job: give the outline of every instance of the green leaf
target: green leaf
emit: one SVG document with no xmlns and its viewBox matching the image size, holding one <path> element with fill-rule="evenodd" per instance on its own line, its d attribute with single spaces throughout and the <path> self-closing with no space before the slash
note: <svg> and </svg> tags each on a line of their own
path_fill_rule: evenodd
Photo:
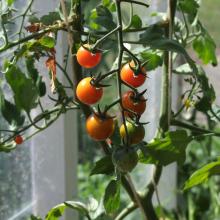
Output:
<svg viewBox="0 0 220 220">
<path fill-rule="evenodd" d="M 120 185 L 118 181 L 116 180 L 112 180 L 108 185 L 105 191 L 104 200 L 104 206 L 107 213 L 113 213 L 119 208 L 120 204 Z"/>
<path fill-rule="evenodd" d="M 94 168 L 93 166 L 92 172 L 91 170 L 90 176 L 97 174 L 104 174 L 108 175 L 113 173 L 114 171 L 114 166 L 112 162 L 111 156 L 106 156 L 100 159 L 101 160 L 96 161 L 95 166 Z"/>
<path fill-rule="evenodd" d="M 13 65 L 9 68 L 8 69 L 6 73 L 6 79 L 12 90 L 14 94 L 14 98 L 16 106 L 20 109 L 22 109 L 26 111 L 26 112 L 30 112 L 31 109 L 36 107 L 37 104 L 36 103 L 38 96 L 38 92 L 34 84 L 33 83 L 32 79 L 27 78 L 24 73 L 21 72 L 20 68 L 17 67 Z"/>
<path fill-rule="evenodd" d="M 189 22 L 192 23 L 193 23 L 196 17 L 197 17 L 199 6 L 198 2 L 195 0 L 180 0 L 178 5 L 178 9 L 180 9 L 189 16 L 187 16 Z"/>
<path fill-rule="evenodd" d="M 149 71 L 153 70 L 162 65 L 163 62 L 162 57 L 155 53 L 150 51 L 143 51 L 142 53 L 141 51 L 141 56 L 144 61 L 148 61 L 146 65 L 145 64 L 145 69 Z"/>
<path fill-rule="evenodd" d="M 21 126 L 22 126 L 25 120 L 25 117 L 22 115 L 20 110 L 13 104 L 5 99 L 3 94 L 0 90 L 0 105 L 2 114 L 6 121 L 11 125 L 16 126 L 14 127 Z"/>
<path fill-rule="evenodd" d="M 14 2 L 14 0 L 7 0 L 8 7 L 9 6 L 11 6 Z"/>
<path fill-rule="evenodd" d="M 29 22 L 32 23 L 40 23 L 40 19 L 38 18 L 34 15 L 30 15 L 28 19 Z"/>
<path fill-rule="evenodd" d="M 193 15 L 197 14 L 198 8 L 199 10 L 199 5 L 196 0 L 180 0 L 179 2 L 179 6 L 182 10 L 184 12 L 188 14 L 192 14 Z"/>
<path fill-rule="evenodd" d="M 45 218 L 45 220 L 56 220 L 60 218 L 63 214 L 67 206 L 63 203 L 60 204 L 52 208 L 47 214 Z"/>
<path fill-rule="evenodd" d="M 193 48 L 196 52 L 198 56 L 203 62 L 205 64 L 211 63 L 212 65 L 216 66 L 217 64 L 216 49 L 216 45 L 214 41 L 209 34 L 205 31 L 203 31 L 201 35 L 193 41 Z"/>
<path fill-rule="evenodd" d="M 144 32 L 145 33 L 140 34 L 140 40 L 139 38 L 140 42 L 141 42 L 145 44 L 150 44 L 152 40 L 158 39 L 162 38 L 162 37 L 164 34 L 164 30 L 157 25 L 152 25 L 148 27 Z"/>
<path fill-rule="evenodd" d="M 27 57 L 26 60 L 26 65 L 28 73 L 28 75 L 32 78 L 35 83 L 36 83 L 37 80 L 39 75 L 38 71 L 35 67 L 35 61 L 33 57 Z"/>
<path fill-rule="evenodd" d="M 12 152 L 10 151 L 16 148 L 16 144 L 13 140 L 11 143 L 5 144 L 0 144 L 0 152 L 3 152 L 7 153 Z"/>
<path fill-rule="evenodd" d="M 192 60 L 188 54 L 185 49 L 178 41 L 169 39 L 164 37 L 164 31 L 157 25 L 150 25 L 144 33 L 140 35 L 139 43 L 141 43 L 144 45 L 148 46 L 153 49 L 158 49 L 164 51 L 170 51 L 175 52 L 181 54 L 185 57 L 186 61 L 188 62 L 194 73 L 198 73 L 196 72 L 198 71 L 194 61 Z"/>
<path fill-rule="evenodd" d="M 141 28 L 142 26 L 142 22 L 141 18 L 137 15 L 133 15 L 132 18 L 130 26 L 136 28 Z"/>
<path fill-rule="evenodd" d="M 102 5 L 106 7 L 109 7 L 111 4 L 111 0 L 102 0 Z"/>
<path fill-rule="evenodd" d="M 205 71 L 200 66 L 197 76 L 196 74 L 198 81 L 199 81 L 202 92 L 202 96 L 203 95 L 199 101 L 197 102 L 195 106 L 197 110 L 204 112 L 206 112 L 210 110 L 212 106 L 212 105 L 216 98 L 215 91 L 212 85 L 212 84 L 209 83 L 209 80 L 207 76 L 206 75 Z"/>
<path fill-rule="evenodd" d="M 68 201 L 64 202 L 65 205 L 72 209 L 76 210 L 85 215 L 86 215 L 90 214 L 88 212 L 87 206 L 83 203 L 78 201 Z"/>
<path fill-rule="evenodd" d="M 111 12 L 115 12 L 116 11 L 116 7 L 115 3 L 110 0 L 102 0 L 102 5 L 108 8 Z"/>
<path fill-rule="evenodd" d="M 82 203 L 77 201 L 67 201 L 65 202 L 60 204 L 52 208 L 47 214 L 45 218 L 45 220 L 58 220 L 63 214 L 66 208 L 70 208 L 76 210 L 85 215 L 88 215 L 88 211 L 85 204 Z"/>
<path fill-rule="evenodd" d="M 46 95 L 46 85 L 44 81 L 43 83 L 42 76 L 38 76 L 37 83 L 36 81 L 36 86 L 38 90 L 39 96 L 42 97 Z"/>
<path fill-rule="evenodd" d="M 29 220 L 43 220 L 41 217 L 37 216 L 31 215 Z"/>
<path fill-rule="evenodd" d="M 158 163 L 165 166 L 173 162 L 178 162 L 176 163 L 180 164 L 184 163 L 185 159 L 185 151 L 187 146 L 191 140 L 192 140 L 190 136 L 188 136 L 186 131 L 184 130 L 179 130 L 175 131 L 167 132 L 164 138 L 160 139 L 154 139 L 153 142 L 149 143 L 146 147 L 145 153 L 141 152 L 139 156 L 139 161 L 143 163 L 153 163 L 157 164 Z"/>
<path fill-rule="evenodd" d="M 55 45 L 55 39 L 51 37 L 47 36 L 43 36 L 45 37 L 40 38 L 39 43 L 43 46 L 49 48 L 53 48 Z"/>
<path fill-rule="evenodd" d="M 116 28 L 116 25 L 113 20 L 113 17 L 110 11 L 109 10 L 109 9 L 102 5 L 98 5 L 100 6 L 96 7 L 96 15 L 94 12 L 93 15 L 94 21 L 96 24 L 101 26 L 108 30 L 110 30 Z"/>
<path fill-rule="evenodd" d="M 49 14 L 47 15 L 42 16 L 40 19 L 40 20 L 43 24 L 48 26 L 49 25 L 53 25 L 55 21 L 56 22 L 57 20 L 61 20 L 59 13 L 60 12 L 49 12 Z"/>
<path fill-rule="evenodd" d="M 217 160 L 219 161 L 213 162 L 212 162 L 204 166 L 193 173 L 190 177 L 185 183 L 184 188 L 184 190 L 188 189 L 199 184 L 205 183 L 211 176 L 215 175 L 219 175 L 220 173 L 220 159 Z"/>
</svg>

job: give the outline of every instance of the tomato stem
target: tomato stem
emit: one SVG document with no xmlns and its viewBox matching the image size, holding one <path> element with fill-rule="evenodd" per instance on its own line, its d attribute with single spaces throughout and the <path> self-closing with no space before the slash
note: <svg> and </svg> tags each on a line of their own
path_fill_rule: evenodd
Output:
<svg viewBox="0 0 220 220">
<path fill-rule="evenodd" d="M 142 2 L 131 0 L 122 0 L 122 2 L 126 2 L 135 4 L 147 7 L 148 9 L 149 5 Z"/>
<path fill-rule="evenodd" d="M 92 49 L 91 47 L 92 51 L 96 49 L 98 46 L 100 44 L 109 37 L 109 36 L 118 31 L 122 28 L 121 27 L 120 25 L 116 27 L 116 28 L 109 32 L 101 38 L 98 40 L 96 42 L 92 47 Z"/>
</svg>

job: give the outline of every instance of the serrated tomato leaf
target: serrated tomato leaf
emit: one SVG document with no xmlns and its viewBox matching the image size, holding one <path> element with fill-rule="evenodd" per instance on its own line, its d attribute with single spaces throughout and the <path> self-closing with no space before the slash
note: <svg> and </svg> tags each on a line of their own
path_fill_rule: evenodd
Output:
<svg viewBox="0 0 220 220">
<path fill-rule="evenodd" d="M 40 18 L 40 22 L 44 23 L 43 24 L 48 26 L 49 25 L 53 25 L 55 21 L 56 22 L 57 20 L 61 20 L 59 12 L 49 12 L 49 14 L 47 15 L 45 15 Z"/>
<path fill-rule="evenodd" d="M 112 180 L 108 185 L 105 191 L 104 200 L 104 206 L 107 213 L 113 213 L 119 208 L 120 204 L 120 183 L 116 180 Z"/>
<path fill-rule="evenodd" d="M 14 66 L 9 67 L 6 73 L 6 79 L 12 90 L 14 94 L 14 98 L 16 106 L 20 109 L 22 109 L 26 111 L 27 112 L 31 112 L 29 111 L 37 106 L 36 100 L 37 101 L 38 96 L 38 92 L 32 80 L 32 79 L 27 78 L 24 73 L 23 74 L 19 67 L 12 65 Z"/>
<path fill-rule="evenodd" d="M 149 71 L 156 69 L 158 66 L 162 66 L 163 61 L 161 56 L 153 52 L 148 51 L 145 51 L 141 52 L 141 58 L 146 61 L 148 61 L 145 66 L 145 68 L 148 72 Z"/>
<path fill-rule="evenodd" d="M 206 182 L 211 176 L 216 175 L 220 175 L 220 157 L 217 162 L 212 162 L 206 165 L 194 172 L 186 182 L 185 181 L 184 190 L 185 190 L 195 186 Z"/>
<path fill-rule="evenodd" d="M 116 24 L 113 20 L 113 18 L 112 14 L 108 8 L 102 5 L 100 5 L 96 7 L 96 13 L 93 13 L 94 22 L 98 25 L 102 26 L 103 27 L 108 30 L 110 30 L 116 28 Z"/>
<path fill-rule="evenodd" d="M 7 0 L 8 7 L 9 6 L 11 6 L 14 2 L 14 0 Z"/>
<path fill-rule="evenodd" d="M 9 124 L 16 127 L 18 126 L 22 126 L 25 120 L 24 114 L 23 116 L 21 112 L 13 103 L 12 103 L 5 99 L 3 94 L 0 90 L 0 106 L 2 115 Z"/>
<path fill-rule="evenodd" d="M 100 159 L 101 160 L 96 161 L 95 165 L 91 171 L 90 176 L 98 174 L 104 174 L 108 175 L 113 173 L 114 171 L 114 166 L 112 162 L 111 156 L 106 156 Z"/>
<path fill-rule="evenodd" d="M 55 46 L 55 39 L 53 37 L 45 36 L 41 38 L 40 38 L 38 42 L 43 46 L 47 48 L 54 48 Z"/>
<path fill-rule="evenodd" d="M 28 73 L 28 75 L 32 78 L 35 83 L 36 83 L 37 79 L 38 79 L 38 75 L 39 75 L 38 71 L 35 67 L 35 59 L 32 57 L 27 57 L 26 60 L 26 65 Z"/>
<path fill-rule="evenodd" d="M 203 62 L 205 64 L 211 63 L 214 66 L 218 65 L 217 64 L 216 49 L 216 45 L 214 41 L 208 33 L 203 31 L 203 34 L 202 34 L 193 41 L 193 48 L 196 52 L 198 56 Z"/>
<path fill-rule="evenodd" d="M 72 209 L 74 209 L 82 213 L 83 214 L 88 215 L 88 211 L 87 207 L 84 203 L 77 201 L 67 201 L 63 203 L 68 207 Z"/>
<path fill-rule="evenodd" d="M 199 83 L 202 90 L 202 96 L 200 100 L 195 104 L 195 108 L 200 111 L 205 112 L 211 110 L 213 102 L 214 102 L 216 98 L 215 91 L 212 85 L 212 83 L 211 85 L 208 78 L 206 75 L 205 71 L 200 66 L 197 76 L 196 74 Z"/>
<path fill-rule="evenodd" d="M 70 208 L 78 211 L 84 215 L 88 215 L 88 211 L 86 205 L 80 202 L 76 201 L 67 201 L 65 202 L 60 204 L 52 208 L 47 214 L 45 218 L 45 220 L 56 220 L 60 219 L 60 218 L 63 214 L 66 208 Z"/>
<path fill-rule="evenodd" d="M 52 208 L 47 214 L 45 218 L 45 220 L 56 220 L 60 218 L 63 214 L 66 208 L 66 205 L 63 203 L 60 204 Z"/>
<path fill-rule="evenodd" d="M 143 43 L 141 44 L 148 46 L 152 49 L 156 49 L 164 51 L 169 51 L 174 52 L 180 54 L 182 54 L 186 60 L 189 64 L 195 74 L 198 72 L 196 71 L 198 71 L 194 61 L 192 60 L 188 54 L 185 49 L 178 41 L 171 39 L 169 39 L 164 36 L 164 32 L 161 27 L 160 27 L 157 25 L 150 25 L 143 34 L 140 34 L 140 35 L 139 43 Z"/>
<path fill-rule="evenodd" d="M 150 143 L 147 144 L 145 149 L 145 153 L 141 152 L 139 155 L 139 161 L 143 163 L 149 163 L 160 164 L 164 166 L 165 166 L 173 162 L 177 162 L 178 164 L 182 164 L 185 160 L 185 151 L 187 146 L 191 140 L 192 140 L 190 136 L 188 136 L 186 131 L 184 130 L 179 130 L 175 131 L 167 132 L 164 138 L 159 139 L 155 139 Z"/>
</svg>

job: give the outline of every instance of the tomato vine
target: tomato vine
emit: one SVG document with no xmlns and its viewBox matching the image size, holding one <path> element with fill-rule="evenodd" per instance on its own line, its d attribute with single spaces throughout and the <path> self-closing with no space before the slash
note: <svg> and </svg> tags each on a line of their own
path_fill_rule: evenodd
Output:
<svg viewBox="0 0 220 220">
<path fill-rule="evenodd" d="M 113 177 L 106 189 L 104 199 L 105 212 L 118 220 L 123 219 L 137 208 L 141 210 L 143 219 L 150 220 L 156 220 L 160 218 L 153 205 L 152 198 L 154 193 L 158 194 L 157 186 L 159 182 L 163 167 L 173 162 L 180 164 L 184 162 L 186 146 L 192 141 L 207 136 L 220 136 L 218 132 L 193 125 L 180 119 L 182 112 L 193 106 L 196 110 L 213 116 L 219 122 L 219 115 L 212 109 L 216 94 L 203 69 L 192 60 L 185 48 L 193 41 L 193 47 L 203 61 L 216 65 L 215 44 L 199 20 L 196 19 L 199 5 L 196 0 L 190 0 L 194 7 L 192 13 L 186 0 L 168 0 L 166 18 L 143 28 L 141 18 L 133 13 L 134 5 L 146 9 L 151 6 L 140 1 L 126 0 L 104 1 L 96 7 L 94 17 L 96 18 L 92 28 L 84 22 L 82 1 L 71 1 L 69 6 L 64 0 L 60 0 L 60 12 L 39 18 L 33 16 L 29 26 L 25 27 L 27 16 L 32 16 L 31 11 L 33 0 L 31 0 L 23 13 L 13 17 L 14 9 L 9 3 L 8 10 L 1 13 L 1 24 L 3 32 L 3 43 L 0 48 L 0 53 L 10 53 L 2 69 L 4 82 L 11 88 L 14 100 L 7 100 L 2 88 L 1 90 L 0 105 L 2 114 L 12 129 L 1 129 L 0 151 L 9 152 L 36 134 L 46 129 L 62 115 L 71 110 L 80 109 L 86 118 L 86 126 L 88 134 L 101 146 L 106 156 L 96 163 L 106 165 L 106 170 L 102 170 L 101 174 L 111 174 Z M 146 108 L 150 108 L 144 96 L 147 90 L 140 92 L 138 88 L 148 80 L 148 73 L 163 65 L 162 75 L 160 112 L 158 129 L 152 142 L 148 143 L 144 141 L 145 132 L 141 116 Z M 129 174 L 139 162 L 149 164 L 154 164 L 154 172 L 150 183 L 146 185 L 142 192 L 137 191 Z M 176 112 L 172 112 L 172 88 L 173 74 L 178 74 L 185 77 L 185 81 L 191 87 L 182 94 L 183 103 Z M 103 45 L 109 39 L 113 40 L 116 49 L 115 64 L 107 73 L 94 74 L 93 68 L 98 68 L 104 62 L 105 50 Z M 68 36 L 68 48 L 63 65 L 57 62 L 55 48 L 57 41 L 57 34 L 62 31 L 67 32 Z M 99 105 L 105 92 L 105 87 L 111 86 L 108 78 L 115 78 L 117 82 L 117 96 L 103 110 Z M 73 201 L 63 203 L 50 211 L 45 219 L 49 220 L 59 207 L 76 209 L 84 214 L 88 219 L 92 219 L 86 205 Z M 46 91 L 46 85 L 34 64 L 40 62 L 40 58 L 46 59 L 45 65 L 49 72 L 48 77 L 51 81 L 51 92 Z M 22 19 L 14 41 L 7 29 L 8 24 L 18 17 Z M 122 185 L 132 201 L 127 207 L 118 211 L 120 207 L 120 189 Z M 124 25 L 123 18 L 122 4 L 129 4 L 131 8 L 129 24 Z M 40 102 L 47 94 L 54 108 L 48 109 Z M 210 45 L 209 59 L 201 52 L 204 47 L 203 41 Z M 59 81 L 57 74 L 57 67 L 66 79 L 67 85 Z M 196 185 L 192 176 L 186 183 L 186 189 Z M 141 45 L 143 50 L 129 49 L 126 44 Z M 177 68 L 176 57 L 183 57 L 184 65 Z M 40 113 L 34 119 L 30 111 L 38 107 Z M 127 34 L 136 33 L 138 37 L 136 41 L 128 39 Z M 113 106 L 120 111 L 120 116 L 111 115 Z M 181 19 L 175 19 L 176 10 L 181 12 Z M 119 140 L 115 141 L 113 136 L 118 132 L 120 136 Z M 69 74 L 67 68 L 69 62 L 71 66 L 72 75 Z M 182 128 L 180 130 L 171 131 L 173 126 Z M 20 62 L 26 65 L 26 70 L 21 69 Z M 36 129 L 32 134 L 28 134 L 30 128 Z M 194 22 L 195 30 L 188 27 Z M 23 36 L 24 28 L 30 33 Z M 91 72 L 91 76 L 86 75 L 85 69 Z M 92 170 L 96 174 L 100 174 L 98 166 L 97 171 Z M 120 129 L 115 122 L 119 121 Z M 67 90 L 72 91 L 70 96 Z M 94 104 L 99 104 L 95 109 Z"/>
</svg>

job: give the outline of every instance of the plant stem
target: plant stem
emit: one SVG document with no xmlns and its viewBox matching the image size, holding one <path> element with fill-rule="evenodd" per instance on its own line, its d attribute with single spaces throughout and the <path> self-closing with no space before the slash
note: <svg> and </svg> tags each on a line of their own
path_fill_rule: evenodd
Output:
<svg viewBox="0 0 220 220">
<path fill-rule="evenodd" d="M 46 118 L 48 116 L 54 113 L 58 112 L 62 110 L 63 106 L 56 106 L 56 107 L 44 113 L 39 115 L 35 120 L 34 118 L 34 124 L 35 124 Z M 2 145 L 11 140 L 18 134 L 20 134 L 28 129 L 33 126 L 33 123 L 31 123 L 18 130 L 19 131 L 15 131 L 14 135 L 13 135 L 6 139 L 2 142 L 0 144 Z M 78 106 L 73 106 L 75 107 L 68 108 L 65 110 L 78 109 Z"/>
<path fill-rule="evenodd" d="M 11 48 L 19 45 L 28 41 L 33 40 L 31 39 L 36 39 L 40 37 L 49 32 L 53 32 L 59 30 L 65 30 L 65 24 L 63 21 L 62 23 L 53 25 L 46 28 L 38 32 L 27 36 L 23 38 L 13 42 L 8 42 L 8 44 L 7 44 L 1 48 L 0 49 L 0 53 L 5 51 Z"/>
<path fill-rule="evenodd" d="M 157 134 L 158 137 L 163 137 L 165 133 L 169 130 L 171 117 L 171 96 L 172 90 L 171 91 L 172 76 L 172 53 L 165 51 L 164 54 L 163 70 L 162 81 L 161 102 L 160 106 L 160 113 L 159 128 Z M 157 186 L 159 182 L 162 171 L 162 166 L 158 165 L 156 167 L 155 165 L 154 173 L 151 181 L 146 188 L 142 198 L 143 204 L 145 205 L 145 209 L 146 209 L 150 210 L 148 218 L 150 220 L 157 220 L 158 218 L 156 214 L 152 204 L 152 200 L 153 194 L 155 190 L 155 186 Z M 175 14 L 176 8 L 177 0 L 168 0 L 168 5 L 167 20 L 169 25 L 165 28 L 165 32 L 166 36 L 170 39 L 172 39 L 173 27 L 173 22 Z"/>
<path fill-rule="evenodd" d="M 73 83 L 68 74 L 66 70 L 65 71 L 65 67 L 64 69 L 56 60 L 56 64 L 61 71 L 62 71 L 68 82 L 71 87 L 72 89 L 73 87 Z"/>
<path fill-rule="evenodd" d="M 139 1 L 129 0 L 122 0 L 122 2 L 132 3 L 135 4 L 147 7 L 149 7 L 149 5 Z"/>
<path fill-rule="evenodd" d="M 220 133 L 214 132 L 212 131 L 214 130 L 209 130 L 201 128 L 198 127 L 185 122 L 174 119 L 173 120 L 172 118 L 171 123 L 172 126 L 176 126 L 188 129 L 195 132 L 201 133 L 201 135 L 207 135 L 220 136 Z"/>
<path fill-rule="evenodd" d="M 117 82 L 118 94 L 118 98 L 120 101 L 120 106 L 122 110 L 121 112 L 122 120 L 122 121 L 124 125 L 126 136 L 126 147 L 128 147 L 128 132 L 126 123 L 125 116 L 123 109 L 122 98 L 122 84 L 120 76 L 120 71 L 122 63 L 123 54 L 124 48 L 123 41 L 122 24 L 122 20 L 121 9 L 120 2 L 119 0 L 115 0 L 116 5 L 117 17 L 117 22 L 119 27 L 120 27 L 118 31 L 118 63 L 117 70 L 118 68 L 117 75 Z"/>
<path fill-rule="evenodd" d="M 120 29 L 122 28 L 119 26 L 117 27 L 105 35 L 101 38 L 97 40 L 95 44 L 94 44 L 92 49 L 96 49 L 100 43 L 101 43 L 107 38 L 111 35 L 116 32 Z"/>
<path fill-rule="evenodd" d="M 131 203 L 126 207 L 119 213 L 115 219 L 116 220 L 122 220 L 123 219 L 137 208 L 137 205 L 135 203 Z"/>
<path fill-rule="evenodd" d="M 126 177 L 128 181 L 129 182 L 134 196 L 137 204 L 140 209 L 143 216 L 144 220 L 148 220 L 148 219 L 145 213 L 146 211 L 145 209 L 144 211 L 144 206 L 143 206 L 140 198 L 135 188 L 131 178 L 129 174 L 127 174 Z"/>
<path fill-rule="evenodd" d="M 26 9 L 22 15 L 21 14 L 22 18 L 19 30 L 18 34 L 19 36 L 19 40 L 21 37 L 22 31 L 24 24 L 26 16 L 29 10 L 30 10 L 34 0 L 30 0 Z"/>
</svg>

